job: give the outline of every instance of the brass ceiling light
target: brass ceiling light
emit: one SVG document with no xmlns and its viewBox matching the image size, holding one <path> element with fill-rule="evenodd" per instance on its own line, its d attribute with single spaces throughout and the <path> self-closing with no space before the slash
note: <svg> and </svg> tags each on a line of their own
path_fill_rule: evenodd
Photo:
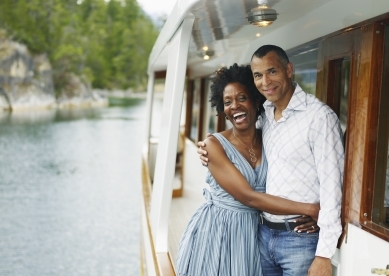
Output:
<svg viewBox="0 0 389 276">
<path fill-rule="evenodd" d="M 205 46 L 197 52 L 197 55 L 205 60 L 209 60 L 215 53 L 214 51 L 209 49 L 209 48 Z"/>
<path fill-rule="evenodd" d="M 266 5 L 266 1 L 258 1 L 259 6 L 252 9 L 251 10 L 248 14 L 247 18 L 249 23 L 255 26 L 261 27 L 265 27 L 271 25 L 277 18 L 277 14 L 276 10 L 268 8 Z"/>
</svg>

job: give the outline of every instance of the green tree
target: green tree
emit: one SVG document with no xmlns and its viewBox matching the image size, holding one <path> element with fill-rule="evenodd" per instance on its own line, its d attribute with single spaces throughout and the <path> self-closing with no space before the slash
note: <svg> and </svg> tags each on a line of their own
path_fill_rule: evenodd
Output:
<svg viewBox="0 0 389 276">
<path fill-rule="evenodd" d="M 148 57 L 158 33 L 158 29 L 140 8 L 135 0 L 111 0 L 107 2 L 103 0 L 70 1 L 66 0 L 1 0 L 0 5 L 0 28 L 5 29 L 11 38 L 25 44 L 32 53 L 47 53 L 53 67 L 55 88 L 58 92 L 67 84 L 69 74 L 76 74 L 87 78 L 95 88 L 119 88 L 123 89 L 144 87 L 146 78 L 146 72 Z"/>
</svg>

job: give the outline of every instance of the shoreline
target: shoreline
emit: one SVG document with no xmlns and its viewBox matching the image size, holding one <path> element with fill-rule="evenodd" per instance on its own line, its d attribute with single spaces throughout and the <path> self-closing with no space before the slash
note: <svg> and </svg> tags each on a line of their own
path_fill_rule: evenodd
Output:
<svg viewBox="0 0 389 276">
<path fill-rule="evenodd" d="M 147 92 L 118 91 L 100 90 L 97 89 L 93 91 L 100 97 L 98 99 L 94 99 L 90 98 L 86 99 L 75 98 L 69 99 L 64 100 L 58 99 L 54 102 L 37 104 L 36 102 L 32 104 L 24 103 L 26 104 L 17 104 L 8 109 L 4 108 L 0 109 L 0 113 L 20 113 L 34 111 L 45 110 L 66 109 L 80 109 L 102 107 L 106 107 L 112 105 L 111 99 L 116 100 L 142 99 L 147 100 Z M 159 91 L 154 94 L 154 97 L 159 98 L 163 98 L 163 91 Z"/>
</svg>

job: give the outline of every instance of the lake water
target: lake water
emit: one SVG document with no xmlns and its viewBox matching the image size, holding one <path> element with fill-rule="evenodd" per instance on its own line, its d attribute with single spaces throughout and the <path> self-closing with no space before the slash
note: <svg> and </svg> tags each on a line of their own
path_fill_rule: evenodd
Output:
<svg viewBox="0 0 389 276">
<path fill-rule="evenodd" d="M 0 114 L 0 275 L 31 276 L 123 275 L 140 275 L 140 207 L 141 185 L 141 150 L 145 132 L 146 108 L 145 100 L 132 99 L 129 106 L 75 110 L 45 111 L 29 113 Z"/>
</svg>

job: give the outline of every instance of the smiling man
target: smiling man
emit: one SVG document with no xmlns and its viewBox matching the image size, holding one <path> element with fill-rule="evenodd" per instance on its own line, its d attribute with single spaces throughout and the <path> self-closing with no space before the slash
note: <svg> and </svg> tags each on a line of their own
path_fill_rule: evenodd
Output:
<svg viewBox="0 0 389 276">
<path fill-rule="evenodd" d="M 264 275 L 331 275 L 332 268 L 330 260 L 335 252 L 337 241 L 341 233 L 341 224 L 340 217 L 344 160 L 344 150 L 342 140 L 342 134 L 338 118 L 334 112 L 325 104 L 312 95 L 305 93 L 298 84 L 292 81 L 293 65 L 289 60 L 284 50 L 277 46 L 271 45 L 266 45 L 259 48 L 253 55 L 251 61 L 251 67 L 255 84 L 260 93 L 265 96 L 267 100 L 264 104 L 266 119 L 263 128 L 263 143 L 269 166 L 266 185 L 266 193 L 297 201 L 309 203 L 320 203 L 321 208 L 318 220 L 320 233 L 297 233 L 287 227 L 285 221 L 293 219 L 293 216 L 281 216 L 263 213 L 264 222 L 260 227 L 260 236 L 261 262 Z"/>
</svg>

